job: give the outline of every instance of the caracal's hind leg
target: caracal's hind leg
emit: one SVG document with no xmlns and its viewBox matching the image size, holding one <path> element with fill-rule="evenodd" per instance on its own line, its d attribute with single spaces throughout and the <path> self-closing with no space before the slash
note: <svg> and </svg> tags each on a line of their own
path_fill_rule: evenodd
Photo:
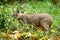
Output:
<svg viewBox="0 0 60 40">
<path fill-rule="evenodd" d="M 41 20 L 43 21 L 40 21 L 41 26 L 46 30 L 50 29 L 49 28 L 49 25 L 47 21 Z"/>
</svg>

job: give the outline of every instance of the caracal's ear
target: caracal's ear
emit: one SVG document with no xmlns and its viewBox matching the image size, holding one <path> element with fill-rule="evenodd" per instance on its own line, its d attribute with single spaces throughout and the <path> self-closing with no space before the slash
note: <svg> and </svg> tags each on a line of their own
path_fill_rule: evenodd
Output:
<svg viewBox="0 0 60 40">
<path fill-rule="evenodd" d="M 14 9 L 13 14 L 19 14 L 19 10 L 18 9 Z"/>
<path fill-rule="evenodd" d="M 19 10 L 18 9 L 14 9 L 13 12 L 13 16 L 12 17 L 16 18 L 18 16 L 19 12 Z"/>
</svg>

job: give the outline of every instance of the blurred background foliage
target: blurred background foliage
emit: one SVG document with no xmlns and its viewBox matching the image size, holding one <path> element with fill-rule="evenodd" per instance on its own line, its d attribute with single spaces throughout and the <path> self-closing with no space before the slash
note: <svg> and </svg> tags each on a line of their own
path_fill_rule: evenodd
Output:
<svg viewBox="0 0 60 40">
<path fill-rule="evenodd" d="M 37 32 L 37 29 L 34 27 L 34 25 L 27 25 L 26 29 L 25 27 L 23 27 L 21 23 L 19 23 L 19 21 L 17 19 L 14 19 L 12 16 L 13 15 L 13 11 L 14 9 L 18 9 L 19 11 L 23 13 L 26 13 L 26 14 L 41 14 L 41 13 L 47 13 L 50 14 L 52 17 L 53 18 L 53 23 L 51 28 L 51 30 L 53 29 L 53 30 L 56 30 L 57 31 L 56 34 L 58 34 L 60 32 L 60 0 L 56 0 L 56 3 L 54 2 L 54 0 L 0 0 L 0 30 L 1 32 L 6 32 L 7 30 L 10 30 L 8 32 L 14 31 L 14 30 L 18 29 L 18 30 L 20 30 L 21 32 L 31 32 L 32 34 L 33 32 Z M 38 33 L 38 36 L 37 36 L 38 38 L 41 37 L 43 35 L 42 33 Z M 54 33 L 51 33 L 54 34 Z M 41 35 L 40 34 L 41 34 Z M 40 35 L 40 36 L 39 35 Z M 39 37 L 38 36 L 39 36 Z"/>
</svg>

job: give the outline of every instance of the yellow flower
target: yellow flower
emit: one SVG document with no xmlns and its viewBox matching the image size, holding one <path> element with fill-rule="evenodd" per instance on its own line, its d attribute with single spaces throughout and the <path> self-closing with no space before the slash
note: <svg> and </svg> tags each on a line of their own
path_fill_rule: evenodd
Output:
<svg viewBox="0 0 60 40">
<path fill-rule="evenodd" d="M 33 36 L 36 36 L 38 34 L 35 32 L 34 31 Z"/>
<path fill-rule="evenodd" d="M 47 40 L 48 38 L 48 36 L 43 36 L 43 37 L 38 40 Z"/>
<path fill-rule="evenodd" d="M 28 36 L 32 36 L 32 35 L 29 31 L 27 34 Z"/>
<path fill-rule="evenodd" d="M 50 31 L 55 33 L 56 31 L 57 30 L 52 30 Z"/>
</svg>

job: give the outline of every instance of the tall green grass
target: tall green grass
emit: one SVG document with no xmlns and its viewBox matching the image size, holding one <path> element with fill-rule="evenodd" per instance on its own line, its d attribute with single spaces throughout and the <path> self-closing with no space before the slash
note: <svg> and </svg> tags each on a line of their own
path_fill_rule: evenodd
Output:
<svg viewBox="0 0 60 40">
<path fill-rule="evenodd" d="M 28 14 L 39 14 L 46 13 L 51 15 L 53 19 L 52 27 L 50 28 L 55 29 L 56 29 L 60 28 L 60 8 L 58 6 L 54 5 L 49 1 L 42 1 L 40 2 L 33 1 L 26 3 L 27 2 L 22 3 L 16 2 L 15 3 L 11 5 L 11 4 L 0 5 L 0 29 L 4 31 L 5 30 L 9 30 L 7 29 L 12 30 L 12 29 L 16 30 L 13 28 L 16 28 L 22 32 L 27 31 L 28 32 L 37 31 L 35 28 L 33 31 L 33 27 L 29 25 L 27 25 L 27 26 L 24 30 L 24 27 L 20 24 L 18 20 L 17 20 L 12 17 L 13 13 L 13 12 L 14 9 L 18 9 L 20 12 Z M 41 34 L 43 33 L 38 33 L 38 35 Z M 2 20 L 4 20 L 3 22 L 2 24 Z M 42 36 L 37 36 L 39 37 L 43 36 L 41 35 Z M 58 31 L 60 32 L 59 29 Z"/>
</svg>

